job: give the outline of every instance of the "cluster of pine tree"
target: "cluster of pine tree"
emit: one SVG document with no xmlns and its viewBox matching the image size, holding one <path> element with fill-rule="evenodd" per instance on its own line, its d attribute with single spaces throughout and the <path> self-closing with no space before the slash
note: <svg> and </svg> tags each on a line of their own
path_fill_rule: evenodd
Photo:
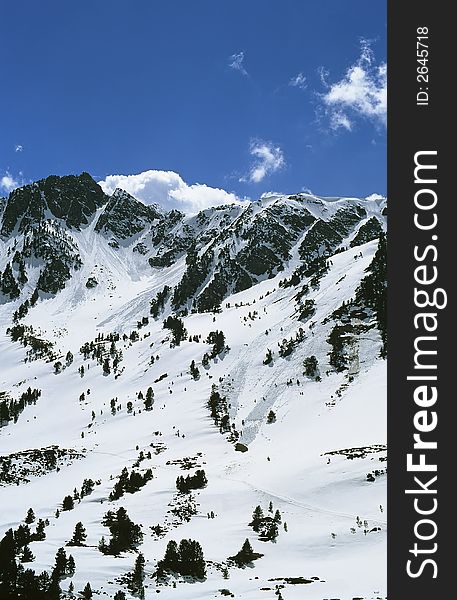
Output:
<svg viewBox="0 0 457 600">
<path fill-rule="evenodd" d="M 171 346 L 179 346 L 181 342 L 187 337 L 187 331 L 182 320 L 178 317 L 170 315 L 163 323 L 163 327 L 170 330 L 172 334 Z"/>
<path fill-rule="evenodd" d="M 232 432 L 226 397 L 221 396 L 217 390 L 215 385 L 213 385 L 210 397 L 208 402 L 208 406 L 211 412 L 211 416 L 218 427 L 221 433 L 227 433 Z"/>
<path fill-rule="evenodd" d="M 209 344 L 214 344 L 210 354 L 209 353 L 208 358 L 212 359 L 218 356 L 222 352 L 227 350 L 227 347 L 225 343 L 225 336 L 223 331 L 211 331 L 206 338 L 205 342 Z"/>
<path fill-rule="evenodd" d="M 108 511 L 105 515 L 102 524 L 110 529 L 111 538 L 107 544 L 103 536 L 99 543 L 99 550 L 104 554 L 108 554 L 117 555 L 122 552 L 135 549 L 137 545 L 141 542 L 143 535 L 140 526 L 132 522 L 124 508 L 120 507 L 116 512 Z"/>
<path fill-rule="evenodd" d="M 278 352 L 280 356 L 284 358 L 290 355 L 296 348 L 306 337 L 304 329 L 301 326 L 295 336 L 288 339 L 283 339 L 281 343 L 278 342 L 279 350 Z"/>
<path fill-rule="evenodd" d="M 116 500 L 123 496 L 124 493 L 134 493 L 140 490 L 144 486 L 154 477 L 151 469 L 147 469 L 144 474 L 134 470 L 133 469 L 129 475 L 128 470 L 125 466 L 113 488 L 113 489 L 109 495 L 109 500 L 112 501 Z"/>
<path fill-rule="evenodd" d="M 303 302 L 299 302 L 298 307 L 298 319 L 302 321 L 309 319 L 316 311 L 315 302 L 313 299 L 307 299 Z"/>
<path fill-rule="evenodd" d="M 164 310 L 165 304 L 168 299 L 170 295 L 171 289 L 169 286 L 165 285 L 163 289 L 157 293 L 156 297 L 151 300 L 150 305 L 150 313 L 155 320 L 159 315 Z"/>
<path fill-rule="evenodd" d="M 206 564 L 200 542 L 189 539 L 182 539 L 178 545 L 174 540 L 168 542 L 164 558 L 158 562 L 156 574 L 157 578 L 161 578 L 168 574 L 177 574 L 203 580 L 206 576 Z"/>
<path fill-rule="evenodd" d="M 39 296 L 36 288 L 29 299 L 27 299 L 22 303 L 21 303 L 17 310 L 13 314 L 13 322 L 16 323 L 27 315 L 30 308 L 34 306 L 38 300 Z"/>
<path fill-rule="evenodd" d="M 259 534 L 259 539 L 262 541 L 275 541 L 279 534 L 279 525 L 283 519 L 278 509 L 274 514 L 274 516 L 266 515 L 259 504 L 254 510 L 252 515 L 252 519 L 249 524 L 255 532 Z M 273 506 L 270 502 L 269 512 L 273 514 Z"/>
<path fill-rule="evenodd" d="M 4 400 L 0 401 L 0 426 L 12 420 L 16 423 L 20 415 L 27 405 L 35 405 L 38 399 L 41 395 L 41 390 L 28 388 L 26 392 L 22 393 L 18 400 Z"/>
<path fill-rule="evenodd" d="M 6 330 L 7 335 L 10 335 L 12 341 L 14 342 L 18 341 L 25 347 L 29 346 L 31 348 L 27 352 L 27 360 L 35 360 L 45 358 L 52 360 L 55 357 L 52 351 L 54 344 L 51 342 L 37 337 L 32 326 L 16 324 Z"/>
<path fill-rule="evenodd" d="M 186 493 L 194 489 L 199 489 L 204 488 L 207 484 L 207 480 L 206 475 L 204 470 L 198 469 L 194 475 L 189 475 L 185 477 L 179 475 L 176 481 L 176 486 L 179 492 Z"/>
<path fill-rule="evenodd" d="M 35 533 L 31 534 L 28 525 L 21 525 L 14 531 L 10 528 L 0 541 L 0 599 L 5 600 L 57 600 L 61 597 L 60 580 L 65 576 L 72 576 L 75 571 L 75 564 L 72 556 L 65 558 L 65 564 L 62 563 L 62 549 L 59 550 L 56 556 L 56 564 L 51 575 L 45 571 L 38 575 L 31 569 L 24 569 L 23 563 L 33 562 L 34 557 L 28 545 L 30 541 L 40 541 L 44 539 L 46 522 L 40 519 L 37 524 Z M 26 516 L 29 524 L 36 519 L 31 508 Z"/>
<path fill-rule="evenodd" d="M 122 350 L 117 348 L 116 344 L 120 339 L 119 333 L 110 333 L 106 335 L 100 332 L 94 341 L 86 342 L 80 347 L 80 352 L 85 360 L 91 359 L 96 361 L 102 366 L 103 372 L 106 376 L 110 373 L 112 368 L 116 372 L 120 362 L 123 360 L 123 355 Z M 128 338 L 124 333 L 124 341 Z M 81 375 L 82 377 L 84 372 L 83 370 Z M 109 343 L 109 348 L 106 347 Z"/>
<path fill-rule="evenodd" d="M 145 397 L 142 391 L 141 390 L 138 394 L 138 399 L 143 401 L 145 410 L 149 411 L 152 410 L 154 402 L 154 393 L 152 387 L 148 387 Z M 132 407 L 133 409 L 133 404 Z"/>
<path fill-rule="evenodd" d="M 3 272 L 0 272 L 0 292 L 9 297 L 10 300 L 14 300 L 20 296 L 20 290 L 19 286 L 15 277 L 10 263 L 8 263 L 5 268 Z"/>
<path fill-rule="evenodd" d="M 303 362 L 304 369 L 304 375 L 313 379 L 319 379 L 318 361 L 315 355 L 311 355 L 313 356 L 306 357 Z"/>
<path fill-rule="evenodd" d="M 328 353 L 330 365 L 334 367 L 337 372 L 341 372 L 348 368 L 348 357 L 345 350 L 349 337 L 351 337 L 353 332 L 353 327 L 351 323 L 342 325 L 337 324 L 333 327 L 327 339 L 332 348 L 331 352 Z"/>
</svg>

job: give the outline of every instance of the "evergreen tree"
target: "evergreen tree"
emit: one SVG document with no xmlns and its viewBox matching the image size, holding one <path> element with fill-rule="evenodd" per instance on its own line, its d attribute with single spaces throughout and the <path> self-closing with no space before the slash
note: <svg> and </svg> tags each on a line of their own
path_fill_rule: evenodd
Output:
<svg viewBox="0 0 457 600">
<path fill-rule="evenodd" d="M 26 525 L 21 524 L 14 532 L 14 539 L 17 549 L 21 548 L 27 545 L 32 539 L 29 527 Z"/>
<path fill-rule="evenodd" d="M 82 598 L 84 598 L 84 600 L 91 600 L 91 599 L 93 596 L 93 594 L 90 583 L 88 582 L 82 592 Z"/>
<path fill-rule="evenodd" d="M 306 357 L 303 362 L 305 370 L 304 373 L 307 377 L 310 377 L 315 378 L 317 374 L 318 366 L 318 361 L 316 357 L 317 356 L 311 355 L 313 356 Z"/>
<path fill-rule="evenodd" d="M 55 559 L 55 565 L 52 574 L 52 579 L 60 580 L 66 577 L 67 573 L 67 556 L 64 548 L 59 548 L 56 554 Z"/>
<path fill-rule="evenodd" d="M 198 368 L 196 367 L 195 360 L 192 360 L 191 364 L 190 365 L 190 373 L 194 380 L 198 380 L 200 376 L 200 373 Z"/>
<path fill-rule="evenodd" d="M 264 518 L 264 514 L 262 509 L 260 505 L 258 505 L 254 510 L 252 516 L 252 520 L 249 524 L 254 530 L 254 531 L 258 532 L 259 531 L 259 527 L 262 522 Z"/>
<path fill-rule="evenodd" d="M 105 358 L 103 364 L 103 373 L 105 376 L 110 374 L 111 372 L 110 362 L 109 358 Z"/>
<path fill-rule="evenodd" d="M 25 519 L 25 523 L 30 524 L 34 522 L 35 520 L 35 516 L 34 512 L 32 508 L 29 508 Z"/>
<path fill-rule="evenodd" d="M 83 522 L 78 522 L 75 526 L 73 536 L 68 545 L 75 546 L 82 546 L 87 538 L 86 530 L 85 529 L 82 523 Z"/>
<path fill-rule="evenodd" d="M 21 557 L 21 562 L 24 563 L 32 562 L 35 558 L 29 546 L 27 545 L 26 545 L 23 550 Z"/>
<path fill-rule="evenodd" d="M 144 597 L 144 587 L 143 589 L 144 573 L 145 560 L 142 553 L 139 553 L 136 559 L 134 569 L 131 575 L 130 590 L 134 593 L 138 594 L 140 597 Z"/>
<path fill-rule="evenodd" d="M 269 349 L 267 349 L 266 355 L 264 360 L 263 363 L 265 365 L 272 363 L 273 359 L 272 351 Z"/>
<path fill-rule="evenodd" d="M 274 423 L 276 420 L 276 415 L 273 410 L 270 410 L 267 417 L 267 423 L 270 424 Z"/>
<path fill-rule="evenodd" d="M 68 495 L 64 497 L 62 504 L 62 510 L 65 511 L 69 511 L 74 509 L 74 500 L 72 496 Z"/>
<path fill-rule="evenodd" d="M 235 556 L 229 557 L 229 560 L 233 561 L 240 567 L 248 564 L 257 559 L 262 557 L 264 554 L 256 553 L 254 552 L 250 543 L 248 539 L 246 539 L 241 549 Z"/>
<path fill-rule="evenodd" d="M 34 306 L 38 300 L 39 297 L 37 288 L 36 287 L 30 299 L 30 302 L 31 306 Z"/>
<path fill-rule="evenodd" d="M 72 577 L 76 571 L 76 567 L 74 559 L 72 555 L 69 555 L 66 566 L 66 575 Z"/>
<path fill-rule="evenodd" d="M 168 542 L 163 562 L 164 570 L 169 570 L 175 572 L 179 572 L 179 556 L 177 543 L 173 539 Z"/>
<path fill-rule="evenodd" d="M 43 519 L 39 519 L 37 523 L 36 529 L 34 534 L 32 535 L 32 539 L 35 541 L 43 541 L 46 537 L 45 529 L 46 525 L 44 520 Z"/>
<path fill-rule="evenodd" d="M 151 410 L 153 406 L 154 400 L 154 393 L 151 387 L 149 387 L 146 393 L 146 397 L 144 401 L 145 410 Z"/>
<path fill-rule="evenodd" d="M 117 591 L 114 596 L 114 600 L 126 600 L 126 596 L 124 592 L 121 590 L 119 591 Z"/>
</svg>

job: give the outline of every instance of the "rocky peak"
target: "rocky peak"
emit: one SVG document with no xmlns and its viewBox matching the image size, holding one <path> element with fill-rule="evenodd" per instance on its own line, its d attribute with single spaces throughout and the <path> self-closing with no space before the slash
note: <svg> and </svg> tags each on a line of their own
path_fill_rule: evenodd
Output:
<svg viewBox="0 0 457 600">
<path fill-rule="evenodd" d="M 1 235 L 5 237 L 10 236 L 14 231 L 22 232 L 31 224 L 41 222 L 47 218 L 53 217 L 61 220 L 69 227 L 79 229 L 83 225 L 87 225 L 91 217 L 97 209 L 107 202 L 108 198 L 100 187 L 88 173 L 83 172 L 79 175 L 51 176 L 12 191 L 8 198 L 2 219 L 1 228 Z"/>
<path fill-rule="evenodd" d="M 156 205 L 146 205 L 136 199 L 123 189 L 116 188 L 99 218 L 95 227 L 96 231 L 114 235 L 121 239 L 126 239 L 140 232 L 155 220 L 163 218 L 164 212 Z"/>
</svg>

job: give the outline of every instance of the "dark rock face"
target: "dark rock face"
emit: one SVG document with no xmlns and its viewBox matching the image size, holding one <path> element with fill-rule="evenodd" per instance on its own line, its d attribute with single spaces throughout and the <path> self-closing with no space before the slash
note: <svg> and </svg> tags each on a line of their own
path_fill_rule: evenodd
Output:
<svg viewBox="0 0 457 600">
<path fill-rule="evenodd" d="M 367 222 L 362 225 L 354 238 L 350 243 L 350 247 L 353 247 L 364 244 L 377 238 L 378 238 L 383 230 L 380 223 L 376 217 L 371 217 Z"/>
<path fill-rule="evenodd" d="M 126 239 L 142 231 L 156 219 L 160 219 L 163 216 L 156 206 L 147 206 L 137 200 L 125 191 L 118 188 L 114 192 L 103 212 L 98 219 L 95 228 L 96 231 L 106 233 L 113 234 L 120 239 Z"/>
<path fill-rule="evenodd" d="M 358 205 L 353 207 L 343 208 L 337 211 L 333 217 L 327 221 L 321 220 L 317 220 L 310 229 L 299 249 L 300 258 L 311 268 L 315 261 L 331 255 L 359 221 L 366 216 L 366 211 Z"/>
<path fill-rule="evenodd" d="M 7 201 L 2 220 L 1 235 L 7 237 L 15 231 L 22 232 L 30 225 L 42 222 L 47 216 L 61 219 L 67 227 L 78 229 L 82 226 L 88 224 L 89 217 L 99 208 L 109 200 L 100 187 L 87 172 L 78 176 L 70 175 L 61 177 L 55 176 L 50 176 L 37 182 L 12 191 Z"/>
</svg>

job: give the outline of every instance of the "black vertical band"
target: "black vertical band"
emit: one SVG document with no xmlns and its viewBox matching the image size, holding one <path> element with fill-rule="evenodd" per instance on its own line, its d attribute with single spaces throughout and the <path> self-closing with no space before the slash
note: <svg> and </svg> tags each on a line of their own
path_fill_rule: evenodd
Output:
<svg viewBox="0 0 457 600">
<path fill-rule="evenodd" d="M 432 600 L 446 596 L 445 590 L 452 590 L 451 566 L 455 561 L 452 540 L 457 530 L 453 516 L 456 503 L 450 490 L 456 478 L 457 432 L 454 406 L 457 402 L 454 382 L 457 376 L 456 360 L 453 342 L 457 329 L 452 313 L 455 306 L 452 288 L 457 272 L 455 204 L 457 200 L 457 190 L 451 184 L 451 175 L 456 170 L 451 163 L 456 153 L 452 148 L 455 134 L 454 115 L 451 106 L 455 74 L 455 35 L 450 3 L 419 0 L 407 3 L 391 0 L 389 4 L 388 87 L 388 286 L 389 326 L 388 353 L 389 477 L 388 598 L 393 599 Z M 429 469 L 436 465 L 437 471 L 419 471 L 421 460 Z M 437 443 L 437 449 L 420 447 L 424 442 Z M 407 455 L 414 466 L 407 470 Z M 433 401 L 434 387 L 439 396 Z"/>
</svg>

